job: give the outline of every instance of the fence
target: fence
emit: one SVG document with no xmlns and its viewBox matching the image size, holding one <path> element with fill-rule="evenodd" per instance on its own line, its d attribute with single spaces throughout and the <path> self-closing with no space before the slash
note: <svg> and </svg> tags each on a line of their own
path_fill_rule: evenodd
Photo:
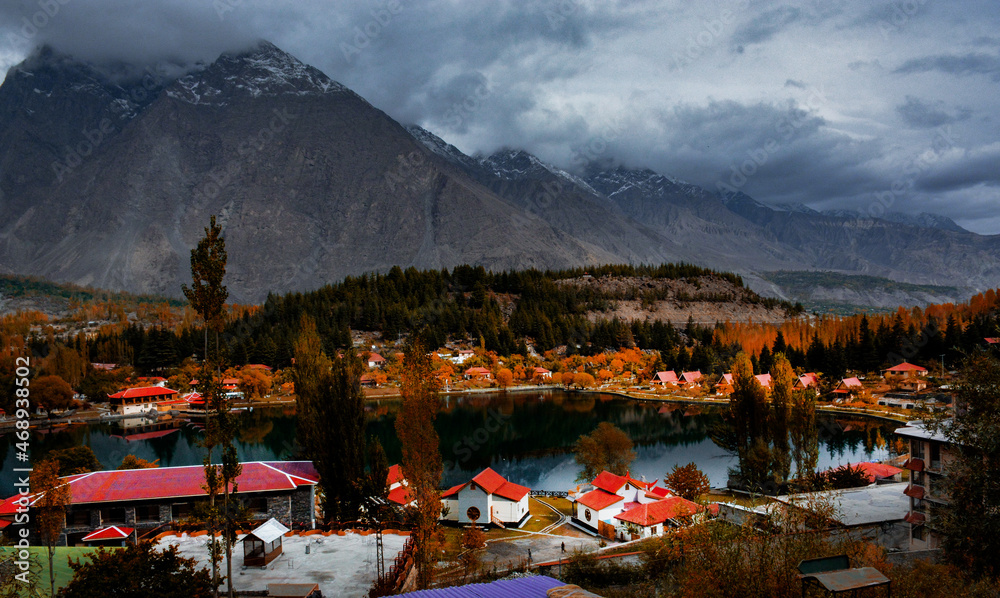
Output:
<svg viewBox="0 0 1000 598">
<path fill-rule="evenodd" d="M 395 558 L 391 567 L 384 577 L 376 579 L 368 594 L 369 598 L 376 598 L 396 594 L 400 592 L 414 564 L 415 558 L 416 543 L 412 535 L 406 541 L 402 550 Z"/>
</svg>

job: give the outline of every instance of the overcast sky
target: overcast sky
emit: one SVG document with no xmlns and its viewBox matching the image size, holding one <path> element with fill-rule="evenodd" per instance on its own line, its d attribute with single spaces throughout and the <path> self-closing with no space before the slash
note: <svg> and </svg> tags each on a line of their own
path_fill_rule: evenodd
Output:
<svg viewBox="0 0 1000 598">
<path fill-rule="evenodd" d="M 4 72 L 42 42 L 88 60 L 213 61 L 222 51 L 266 39 L 346 85 L 401 122 L 421 124 L 469 154 L 489 153 L 502 147 L 520 147 L 570 171 L 595 160 L 648 168 L 713 189 L 739 189 L 766 203 L 803 203 L 817 209 L 854 208 L 877 216 L 882 210 L 939 213 L 978 233 L 1000 234 L 1000 12 L 995 0 L 909 0 L 905 1 L 825 0 L 786 4 L 750 0 L 597 2 L 578 0 L 509 1 L 133 0 L 1 0 L 0 65 Z"/>
</svg>

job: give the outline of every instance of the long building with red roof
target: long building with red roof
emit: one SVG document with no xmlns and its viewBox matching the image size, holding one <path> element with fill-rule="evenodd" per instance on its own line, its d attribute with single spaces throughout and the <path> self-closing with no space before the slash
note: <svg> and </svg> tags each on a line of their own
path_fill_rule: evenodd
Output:
<svg viewBox="0 0 1000 598">
<path fill-rule="evenodd" d="M 168 402 L 175 398 L 178 392 L 174 390 L 160 386 L 143 387 L 131 388 L 109 395 L 109 400 L 111 404 L 116 406 L 116 410 L 123 415 L 136 415 L 144 413 L 157 411 L 160 403 Z"/>
<path fill-rule="evenodd" d="M 614 516 L 618 539 L 624 541 L 659 535 L 670 527 L 679 527 L 692 516 L 704 510 L 702 506 L 678 496 L 670 496 L 661 500 L 649 503 L 637 504 Z"/>
<path fill-rule="evenodd" d="M 83 543 L 83 538 L 101 529 L 113 526 L 135 528 L 139 537 L 145 532 L 169 524 L 183 521 L 189 517 L 195 504 L 207 500 L 203 466 L 183 466 L 142 469 L 100 471 L 74 475 L 61 478 L 70 487 L 71 505 L 67 511 L 65 528 L 59 543 L 72 546 Z M 242 473 L 236 480 L 238 491 L 237 497 L 256 519 L 266 520 L 272 517 L 289 526 L 297 524 L 315 528 L 315 487 L 320 479 L 311 461 L 294 462 L 244 462 Z M 0 515 L 16 512 L 18 495 L 0 502 Z M 33 504 L 42 495 L 31 495 L 29 504 Z"/>
<path fill-rule="evenodd" d="M 441 494 L 442 506 L 448 511 L 442 513 L 442 520 L 457 522 L 461 524 L 478 523 L 483 525 L 520 526 L 530 517 L 528 505 L 530 489 L 509 481 L 488 467 L 468 482 L 452 487 Z"/>
</svg>

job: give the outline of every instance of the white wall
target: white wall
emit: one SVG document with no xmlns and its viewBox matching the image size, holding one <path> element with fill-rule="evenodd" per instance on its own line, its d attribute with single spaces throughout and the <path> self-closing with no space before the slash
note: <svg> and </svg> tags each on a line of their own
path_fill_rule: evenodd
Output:
<svg viewBox="0 0 1000 598">
<path fill-rule="evenodd" d="M 490 496 L 475 484 L 471 483 L 458 492 L 458 523 L 472 523 L 467 514 L 468 509 L 473 506 L 477 507 L 480 512 L 480 518 L 475 522 L 482 526 L 490 523 L 490 509 L 491 503 Z"/>
</svg>

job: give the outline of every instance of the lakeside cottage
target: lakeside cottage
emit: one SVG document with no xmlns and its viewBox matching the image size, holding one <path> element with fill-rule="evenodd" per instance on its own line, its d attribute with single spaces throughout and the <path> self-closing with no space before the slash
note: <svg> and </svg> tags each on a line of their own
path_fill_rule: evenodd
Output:
<svg viewBox="0 0 1000 598">
<path fill-rule="evenodd" d="M 442 493 L 441 497 L 443 509 L 441 520 L 466 524 L 477 523 L 483 525 L 493 524 L 502 527 L 512 526 L 519 527 L 530 517 L 528 501 L 530 492 L 529 488 L 508 481 L 489 467 L 469 481 L 451 488 Z"/>
<path fill-rule="evenodd" d="M 630 524 L 637 520 L 648 522 L 639 527 L 648 528 L 634 533 L 652 533 L 654 526 L 660 534 L 664 521 L 658 515 L 668 512 L 659 507 L 654 509 L 652 519 L 648 510 L 629 513 L 640 506 L 653 504 L 675 496 L 666 488 L 656 486 L 656 481 L 649 483 L 632 478 L 630 474 L 619 476 L 604 470 L 593 481 L 590 490 L 570 499 L 574 501 L 572 523 L 587 531 L 611 538 L 631 536 L 634 531 Z M 626 515 L 623 520 L 619 515 Z"/>
<path fill-rule="evenodd" d="M 115 411 L 121 415 L 133 415 L 150 414 L 161 410 L 160 404 L 172 402 L 178 393 L 178 391 L 160 386 L 146 386 L 148 387 L 131 388 L 109 395 L 109 403 L 115 407 Z"/>
</svg>

